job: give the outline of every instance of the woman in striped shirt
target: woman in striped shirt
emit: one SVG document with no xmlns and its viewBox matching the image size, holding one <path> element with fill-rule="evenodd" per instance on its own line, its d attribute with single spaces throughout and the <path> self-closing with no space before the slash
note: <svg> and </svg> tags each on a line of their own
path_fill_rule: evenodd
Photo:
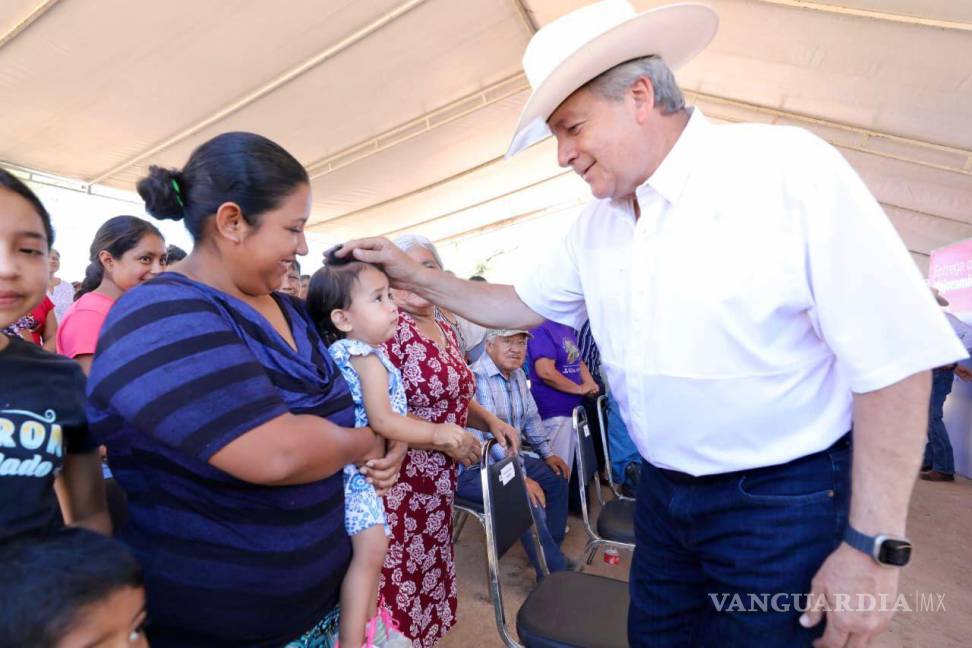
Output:
<svg viewBox="0 0 972 648">
<path fill-rule="evenodd" d="M 110 466 L 128 495 L 130 519 L 120 534 L 144 566 L 150 618 L 149 638 L 153 646 L 325 646 L 336 623 L 337 594 L 350 557 L 350 542 L 344 530 L 342 467 L 363 458 L 380 440 L 367 428 L 355 428 L 352 398 L 300 300 L 276 292 L 296 255 L 307 253 L 303 228 L 309 214 L 310 190 L 306 171 L 288 152 L 266 138 L 247 133 L 224 133 L 197 148 L 182 171 L 153 168 L 137 187 L 153 217 L 184 220 L 196 245 L 179 267 L 126 293 L 113 307 L 104 325 L 89 382 L 89 415 L 94 433 L 107 445 Z M 405 450 L 395 448 L 363 470 L 379 489 L 391 485 Z"/>
</svg>

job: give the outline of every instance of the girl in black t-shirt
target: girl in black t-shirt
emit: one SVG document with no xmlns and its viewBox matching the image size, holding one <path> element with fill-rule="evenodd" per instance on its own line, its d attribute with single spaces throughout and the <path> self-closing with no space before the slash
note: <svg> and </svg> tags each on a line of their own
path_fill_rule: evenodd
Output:
<svg viewBox="0 0 972 648">
<path fill-rule="evenodd" d="M 0 541 L 31 533 L 45 534 L 64 525 L 64 520 L 105 533 L 111 532 L 96 444 L 90 438 L 84 411 L 84 376 L 78 365 L 69 359 L 49 353 L 21 339 L 0 335 Z M 0 328 L 4 328 L 29 312 L 45 297 L 53 232 L 49 215 L 35 195 L 17 178 L 0 168 Z M 56 477 L 60 492 L 60 508 L 53 489 Z"/>
</svg>

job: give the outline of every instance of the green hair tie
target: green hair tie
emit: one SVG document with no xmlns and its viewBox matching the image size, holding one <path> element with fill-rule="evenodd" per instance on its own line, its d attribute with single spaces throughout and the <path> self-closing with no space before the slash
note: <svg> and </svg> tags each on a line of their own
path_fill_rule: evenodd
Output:
<svg viewBox="0 0 972 648">
<path fill-rule="evenodd" d="M 173 177 L 171 181 L 172 186 L 176 193 L 176 199 L 179 205 L 184 209 L 185 207 L 184 203 L 181 197 L 181 190 L 178 183 Z"/>
</svg>

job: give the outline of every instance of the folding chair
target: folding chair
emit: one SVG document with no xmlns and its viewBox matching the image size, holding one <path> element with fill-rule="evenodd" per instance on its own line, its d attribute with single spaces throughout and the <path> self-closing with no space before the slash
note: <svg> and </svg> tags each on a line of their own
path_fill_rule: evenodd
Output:
<svg viewBox="0 0 972 648">
<path fill-rule="evenodd" d="M 569 571 L 549 573 L 528 500 L 524 471 L 514 455 L 495 461 L 490 461 L 490 447 L 496 440 L 489 439 L 483 446 L 484 468 L 481 473 L 485 514 L 490 593 L 499 634 L 507 648 L 579 648 L 583 647 L 620 648 L 627 646 L 626 625 L 629 598 L 627 582 L 595 575 Z M 516 614 L 516 627 L 520 642 L 516 641 L 507 630 L 500 579 L 500 559 L 528 528 L 530 530 L 544 577 L 530 593 Z"/>
<path fill-rule="evenodd" d="M 581 405 L 573 410 L 573 425 L 578 438 L 575 467 L 579 485 L 582 516 L 588 540 L 585 550 L 587 564 L 591 564 L 600 546 L 608 546 L 633 551 L 635 539 L 634 534 L 634 518 L 635 504 L 634 500 L 616 498 L 605 503 L 602 493 L 600 480 L 597 473 L 597 467 L 593 444 L 585 410 Z M 588 507 L 587 487 L 593 479 L 594 489 L 601 507 L 596 523 L 597 531 L 593 528 Z"/>
<path fill-rule="evenodd" d="M 606 467 L 606 473 L 609 487 L 617 499 L 626 500 L 633 500 L 635 499 L 622 494 L 620 488 L 614 483 L 610 453 L 608 435 L 607 417 L 608 399 L 606 395 L 601 395 L 596 402 L 596 407 Z"/>
</svg>

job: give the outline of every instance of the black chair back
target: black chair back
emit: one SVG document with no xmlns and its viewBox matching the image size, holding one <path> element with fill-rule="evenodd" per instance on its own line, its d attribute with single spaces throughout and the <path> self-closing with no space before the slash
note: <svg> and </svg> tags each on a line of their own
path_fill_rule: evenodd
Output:
<svg viewBox="0 0 972 648">
<path fill-rule="evenodd" d="M 587 418 L 586 411 L 581 405 L 574 409 L 573 415 L 579 430 L 577 456 L 577 472 L 579 477 L 583 477 L 584 486 L 588 486 L 597 472 L 597 463 L 595 449 L 589 423 Z"/>
<path fill-rule="evenodd" d="M 516 456 L 510 456 L 494 462 L 490 458 L 495 439 L 489 439 L 483 444 L 482 451 L 484 467 L 481 471 L 486 532 L 486 546 L 490 591 L 497 628 L 504 643 L 508 648 L 521 646 L 510 633 L 506 625 L 499 566 L 500 559 L 525 531 L 529 530 L 543 573 L 548 574 L 545 557 L 539 541 L 527 495 L 525 477 L 521 466 Z"/>
<path fill-rule="evenodd" d="M 499 461 L 489 464 L 483 475 L 492 505 L 487 509 L 492 521 L 495 542 L 498 557 L 502 557 L 509 549 L 534 522 L 530 508 L 526 490 L 526 484 L 521 465 L 515 456 L 509 456 Z"/>
</svg>

